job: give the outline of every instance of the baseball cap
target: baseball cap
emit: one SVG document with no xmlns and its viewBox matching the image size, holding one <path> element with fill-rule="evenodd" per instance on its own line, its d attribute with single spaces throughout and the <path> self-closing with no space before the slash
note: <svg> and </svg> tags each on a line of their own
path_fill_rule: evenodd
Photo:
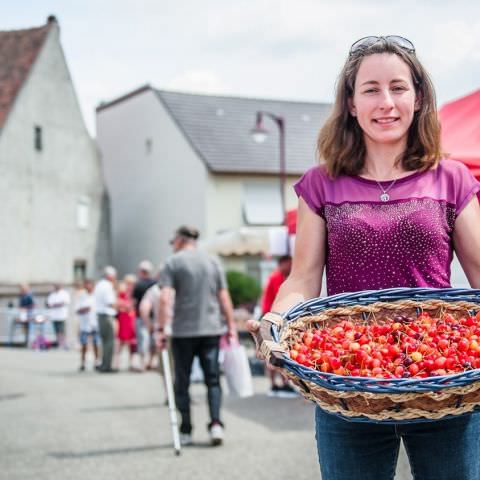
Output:
<svg viewBox="0 0 480 480">
<path fill-rule="evenodd" d="M 195 240 L 199 238 L 199 232 L 196 228 L 184 225 L 177 228 L 174 234 L 174 236 L 170 242 L 171 243 L 173 243 L 173 240 L 179 236 Z"/>
<path fill-rule="evenodd" d="M 148 260 L 144 260 L 140 262 L 138 266 L 138 270 L 146 272 L 152 272 L 153 270 L 153 264 Z"/>
</svg>

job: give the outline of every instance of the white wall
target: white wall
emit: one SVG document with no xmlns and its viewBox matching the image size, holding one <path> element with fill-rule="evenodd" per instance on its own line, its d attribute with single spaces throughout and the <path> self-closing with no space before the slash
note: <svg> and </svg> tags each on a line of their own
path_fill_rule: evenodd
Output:
<svg viewBox="0 0 480 480">
<path fill-rule="evenodd" d="M 118 267 L 121 274 L 134 271 L 139 261 L 146 258 L 157 264 L 172 252 L 169 241 L 175 228 L 184 223 L 194 225 L 204 233 L 205 227 L 206 184 L 207 170 L 153 91 L 149 90 L 97 112 L 97 134 L 107 185 L 111 198 L 113 264 Z M 151 153 L 146 153 L 146 140 L 151 139 Z"/>
<path fill-rule="evenodd" d="M 236 229 L 246 225 L 243 217 L 244 183 L 255 178 L 272 184 L 275 186 L 279 185 L 279 178 L 265 175 L 249 175 L 217 174 L 209 173 L 208 181 L 207 200 L 207 224 L 206 233 L 208 237 L 212 237 L 221 230 L 232 229 Z M 287 209 L 292 209 L 297 207 L 297 198 L 292 185 L 300 178 L 300 174 L 298 177 L 288 176 L 285 187 L 286 197 L 286 205 Z"/>
<path fill-rule="evenodd" d="M 0 210 L 2 266 L 0 270 L 0 283 L 72 281 L 74 259 L 85 259 L 90 269 L 89 274 L 93 274 L 98 246 L 101 198 L 104 192 L 98 153 L 86 129 L 59 40 L 58 26 L 53 25 L 26 82 L 17 96 L 14 106 L 0 135 Z M 77 199 L 86 195 L 91 201 L 89 229 L 79 230 L 76 224 Z M 42 126 L 43 135 L 43 151 L 37 152 L 34 148 L 34 125 Z"/>
</svg>

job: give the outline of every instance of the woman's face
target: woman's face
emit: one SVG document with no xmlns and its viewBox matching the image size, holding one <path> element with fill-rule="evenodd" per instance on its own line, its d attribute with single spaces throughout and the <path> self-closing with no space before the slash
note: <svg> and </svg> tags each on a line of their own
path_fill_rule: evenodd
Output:
<svg viewBox="0 0 480 480">
<path fill-rule="evenodd" d="M 354 95 L 349 100 L 349 109 L 352 116 L 356 117 L 360 126 L 363 131 L 366 145 L 379 144 L 406 145 L 408 132 L 413 119 L 414 113 L 420 107 L 417 99 L 410 69 L 406 63 L 395 54 L 383 53 L 366 56 L 361 63 L 356 77 Z"/>
</svg>

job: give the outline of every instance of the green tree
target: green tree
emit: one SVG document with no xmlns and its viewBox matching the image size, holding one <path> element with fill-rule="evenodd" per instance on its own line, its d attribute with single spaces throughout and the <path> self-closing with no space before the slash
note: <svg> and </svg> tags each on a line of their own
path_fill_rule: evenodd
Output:
<svg viewBox="0 0 480 480">
<path fill-rule="evenodd" d="M 261 294 L 261 288 L 259 282 L 253 277 L 241 272 L 231 270 L 226 272 L 228 287 L 234 306 L 237 307 L 243 306 L 251 310 L 258 300 Z"/>
</svg>

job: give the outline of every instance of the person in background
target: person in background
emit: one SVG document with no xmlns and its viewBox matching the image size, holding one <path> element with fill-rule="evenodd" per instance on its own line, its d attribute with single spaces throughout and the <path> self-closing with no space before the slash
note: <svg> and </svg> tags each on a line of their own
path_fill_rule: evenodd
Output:
<svg viewBox="0 0 480 480">
<path fill-rule="evenodd" d="M 224 437 L 224 427 L 220 418 L 221 396 L 219 361 L 219 337 L 227 331 L 228 339 L 236 340 L 237 336 L 232 303 L 228 290 L 224 272 L 217 258 L 197 248 L 198 230 L 187 226 L 182 226 L 177 229 L 171 242 L 174 253 L 166 261 L 159 280 L 161 286 L 157 341 L 160 348 L 165 348 L 169 333 L 166 328 L 171 326 L 172 345 L 175 375 L 175 393 L 176 403 L 181 415 L 181 444 L 186 445 L 192 444 L 192 426 L 189 391 L 191 371 L 194 357 L 198 356 L 207 388 L 210 419 L 208 428 L 212 445 L 221 445 Z M 222 316 L 222 312 L 226 322 L 226 330 Z"/>
<path fill-rule="evenodd" d="M 103 278 L 98 282 L 94 289 L 95 305 L 99 327 L 100 335 L 102 342 L 102 360 L 101 365 L 96 369 L 102 373 L 114 373 L 118 371 L 112 368 L 112 362 L 114 347 L 115 317 L 116 315 L 116 295 L 114 287 L 114 283 L 116 279 L 117 273 L 115 268 L 111 266 L 107 266 L 104 270 Z"/>
<path fill-rule="evenodd" d="M 270 275 L 267 280 L 262 299 L 262 316 L 271 311 L 272 305 L 278 292 L 280 287 L 290 274 L 292 262 L 292 258 L 288 255 L 284 255 L 279 258 L 277 267 Z M 268 394 L 270 396 L 289 398 L 290 397 L 297 397 L 298 395 L 295 391 L 289 384 L 288 380 L 284 377 L 267 363 L 266 366 L 271 382 L 271 388 Z M 282 383 L 278 385 L 277 380 Z"/>
<path fill-rule="evenodd" d="M 58 283 L 53 285 L 53 292 L 51 292 L 47 298 L 46 304 L 48 309 L 48 313 L 53 325 L 56 339 L 57 347 L 66 349 L 67 348 L 65 332 L 66 330 L 66 323 L 68 316 L 68 307 L 70 304 L 70 294 Z"/>
<path fill-rule="evenodd" d="M 95 299 L 93 294 L 94 288 L 93 280 L 87 279 L 84 282 L 84 290 L 80 293 L 75 306 L 75 311 L 79 320 L 79 333 L 81 348 L 81 360 L 79 370 L 84 372 L 89 337 L 91 340 L 95 361 L 95 367 L 97 365 L 99 354 L 98 350 L 100 341 L 98 329 L 98 321 L 95 308 Z"/>
<path fill-rule="evenodd" d="M 157 351 L 154 332 L 155 332 L 155 324 L 158 317 L 158 309 L 160 297 L 160 286 L 155 282 L 145 293 L 140 303 L 139 309 L 139 313 L 145 327 L 149 333 L 149 357 L 146 365 L 147 371 L 153 368 L 154 361 Z M 161 359 L 159 355 L 159 365 L 160 371 L 164 371 L 161 365 Z"/>
<path fill-rule="evenodd" d="M 139 356 L 141 370 L 145 370 L 145 355 L 150 343 L 148 339 L 149 334 L 140 315 L 139 306 L 140 308 L 140 303 L 145 293 L 156 281 L 152 276 L 153 266 L 151 262 L 147 260 L 142 260 L 138 266 L 137 275 L 138 279 L 133 288 L 133 295 L 136 317 L 135 324 L 135 328 L 137 347 L 137 352 Z"/>
<path fill-rule="evenodd" d="M 119 368 L 120 357 L 123 347 L 127 347 L 129 354 L 129 370 L 133 372 L 134 368 L 132 362 L 135 349 L 135 310 L 133 304 L 133 300 L 131 295 L 134 281 L 134 276 L 132 281 L 127 275 L 122 283 L 119 284 L 117 292 L 117 320 L 118 324 L 115 360 L 115 368 Z"/>
<path fill-rule="evenodd" d="M 18 301 L 19 312 L 18 317 L 11 325 L 10 337 L 13 341 L 13 334 L 16 324 L 21 324 L 25 339 L 25 345 L 28 347 L 31 327 L 31 322 L 33 322 L 33 318 L 35 305 L 35 299 L 28 284 L 24 283 L 19 286 L 20 291 Z"/>
</svg>

